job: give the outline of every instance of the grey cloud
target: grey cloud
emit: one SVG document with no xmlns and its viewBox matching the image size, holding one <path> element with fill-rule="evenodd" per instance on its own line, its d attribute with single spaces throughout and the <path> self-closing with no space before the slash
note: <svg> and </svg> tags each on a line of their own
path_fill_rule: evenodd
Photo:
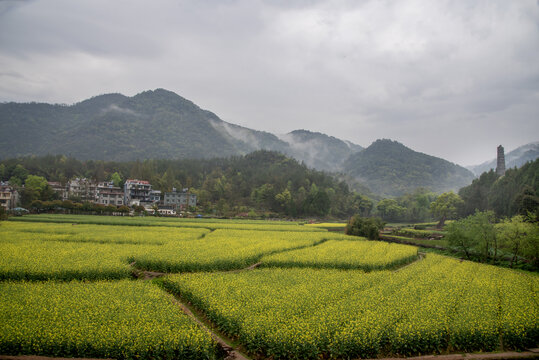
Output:
<svg viewBox="0 0 539 360">
<path fill-rule="evenodd" d="M 292 2 L 263 0 L 124 2 L 96 1 L 39 0 L 21 5 L 12 1 L 0 1 L 0 100 L 74 102 L 105 92 L 121 92 L 130 95 L 152 88 L 167 88 L 214 112 L 226 121 L 255 129 L 283 133 L 302 128 L 322 132 L 367 146 L 378 137 L 393 138 L 419 150 L 467 165 L 482 162 L 492 145 L 490 139 L 513 146 L 536 140 L 539 84 L 539 10 L 536 1 L 483 0 L 459 2 L 447 0 L 429 2 L 404 0 L 398 2 L 337 0 Z M 477 161 L 457 152 L 450 139 L 461 139 L 461 148 L 475 149 Z M 484 136 L 486 124 L 503 124 L 509 116 L 514 126 L 508 130 L 490 127 Z M 444 141 L 430 141 L 426 129 L 444 134 Z"/>
</svg>

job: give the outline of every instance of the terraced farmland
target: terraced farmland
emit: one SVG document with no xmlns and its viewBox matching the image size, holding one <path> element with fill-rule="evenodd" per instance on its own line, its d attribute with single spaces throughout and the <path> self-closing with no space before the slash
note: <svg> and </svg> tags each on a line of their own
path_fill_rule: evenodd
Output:
<svg viewBox="0 0 539 360">
<path fill-rule="evenodd" d="M 419 260 L 416 247 L 368 241 L 295 223 L 234 221 L 194 219 L 129 218 L 45 215 L 24 217 L 0 224 L 0 337 L 0 354 L 26 354 L 71 357 L 110 357 L 120 359 L 220 359 L 226 356 L 208 333 L 183 313 L 173 295 L 181 301 L 188 301 L 227 336 L 236 341 L 237 346 L 256 358 L 287 359 L 347 358 L 446 353 L 458 351 L 489 351 L 537 347 L 539 336 L 539 275 L 456 260 L 432 254 Z M 170 274 L 153 281 L 136 280 L 133 276 L 143 270 Z M 241 270 L 260 262 L 261 269 Z"/>
</svg>

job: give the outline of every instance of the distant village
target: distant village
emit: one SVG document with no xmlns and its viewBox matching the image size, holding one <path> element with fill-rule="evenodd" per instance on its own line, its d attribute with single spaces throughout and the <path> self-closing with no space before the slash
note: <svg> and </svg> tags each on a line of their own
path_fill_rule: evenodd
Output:
<svg viewBox="0 0 539 360">
<path fill-rule="evenodd" d="M 143 210 L 148 214 L 157 214 L 167 216 L 175 216 L 197 206 L 197 194 L 189 193 L 187 188 L 180 191 L 174 188 L 171 192 L 167 192 L 163 195 L 161 191 L 152 189 L 152 185 L 147 181 L 135 179 L 128 179 L 124 184 L 123 188 L 116 186 L 111 182 L 101 182 L 97 183 L 89 179 L 83 178 L 76 178 L 69 181 L 64 185 L 58 182 L 48 182 L 49 187 L 58 195 L 58 200 L 65 201 L 70 200 L 82 203 L 99 204 L 105 206 L 112 205 L 118 207 L 126 206 L 132 211 L 136 208 Z M 7 182 L 0 182 L 0 204 L 6 211 L 25 211 L 20 207 L 20 197 L 16 187 L 12 186 Z"/>
</svg>

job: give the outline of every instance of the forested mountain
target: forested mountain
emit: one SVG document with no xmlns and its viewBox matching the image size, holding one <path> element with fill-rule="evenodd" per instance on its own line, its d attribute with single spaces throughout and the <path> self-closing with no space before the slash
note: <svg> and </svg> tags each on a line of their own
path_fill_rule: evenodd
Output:
<svg viewBox="0 0 539 360">
<path fill-rule="evenodd" d="M 464 201 L 464 204 L 461 210 L 461 216 L 467 216 L 472 214 L 477 210 L 482 211 L 491 210 L 495 212 L 498 217 L 510 217 L 520 213 L 525 215 L 529 212 L 534 213 L 539 217 L 539 158 L 534 161 L 529 162 L 518 168 L 512 168 L 507 170 L 504 176 L 498 176 L 492 169 L 488 172 L 484 172 L 481 176 L 473 181 L 471 185 L 460 189 L 459 194 Z"/>
<path fill-rule="evenodd" d="M 100 95 L 70 106 L 31 103 L 27 104 L 11 103 L 0 104 L 0 125 L 2 132 L 0 139 L 0 157 L 5 158 L 33 155 L 63 154 L 83 160 L 102 160 L 125 161 L 140 159 L 209 158 L 246 154 L 259 149 L 274 150 L 294 157 L 312 167 L 323 170 L 335 170 L 351 153 L 360 150 L 360 146 L 321 134 L 302 130 L 278 137 L 269 133 L 250 129 L 225 122 L 213 113 L 202 109 L 190 101 L 170 91 L 159 89 L 129 97 L 119 94 Z"/>
<path fill-rule="evenodd" d="M 505 154 L 506 168 L 507 169 L 515 167 L 520 167 L 529 161 L 533 161 L 539 157 L 539 141 L 521 146 Z M 466 167 L 470 170 L 476 175 L 478 176 L 485 172 L 487 172 L 491 169 L 496 169 L 497 163 L 496 158 L 478 165 Z"/>
<path fill-rule="evenodd" d="M 364 150 L 350 156 L 344 163 L 345 172 L 363 182 L 375 193 L 385 196 L 398 196 L 412 192 L 419 187 L 423 187 L 435 192 L 443 192 L 451 190 L 457 190 L 463 186 L 470 184 L 474 177 L 472 173 L 464 168 L 439 158 L 414 151 L 395 141 L 384 139 L 376 141 Z"/>
<path fill-rule="evenodd" d="M 220 215 L 227 215 L 254 210 L 260 213 L 273 213 L 295 217 L 331 215 L 340 218 L 345 218 L 359 212 L 367 215 L 374 205 L 369 199 L 351 191 L 345 182 L 337 180 L 329 174 L 311 169 L 295 160 L 278 153 L 262 150 L 243 156 L 208 159 L 164 159 L 126 162 L 84 161 L 62 156 L 27 157 L 0 161 L 0 180 L 22 184 L 28 174 L 43 176 L 48 180 L 64 183 L 69 179 L 75 177 L 84 177 L 102 181 L 111 179 L 113 173 L 118 173 L 123 181 L 129 178 L 136 178 L 150 181 L 154 188 L 163 191 L 171 191 L 173 187 L 178 189 L 187 188 L 198 195 L 198 201 L 203 211 Z"/>
<path fill-rule="evenodd" d="M 129 161 L 151 159 L 208 159 L 244 155 L 261 149 L 279 152 L 292 157 L 312 168 L 340 173 L 342 179 L 347 179 L 364 193 L 368 193 L 367 186 L 373 194 L 384 196 L 399 196 L 418 187 L 425 187 L 437 193 L 470 184 L 472 179 L 469 172 L 458 166 L 441 159 L 418 153 L 390 140 L 377 141 L 364 151 L 361 146 L 323 134 L 304 130 L 298 130 L 278 136 L 225 122 L 216 115 L 199 107 L 192 102 L 172 92 L 162 89 L 139 93 L 132 97 L 116 94 L 100 95 L 70 106 L 33 103 L 24 104 L 14 103 L 0 104 L 0 126 L 2 133 L 0 140 L 0 159 L 36 155 L 59 154 L 82 160 Z"/>
</svg>

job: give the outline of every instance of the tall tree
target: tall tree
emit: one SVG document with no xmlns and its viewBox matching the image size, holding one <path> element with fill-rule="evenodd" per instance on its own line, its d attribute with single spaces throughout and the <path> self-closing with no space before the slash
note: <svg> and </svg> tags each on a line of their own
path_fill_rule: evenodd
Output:
<svg viewBox="0 0 539 360">
<path fill-rule="evenodd" d="M 444 225 L 446 220 L 450 219 L 454 219 L 457 215 L 458 208 L 463 204 L 462 199 L 456 194 L 452 192 L 446 192 L 437 197 L 435 201 L 430 204 L 430 210 L 433 216 L 439 220 L 437 227 L 441 229 Z"/>
</svg>

